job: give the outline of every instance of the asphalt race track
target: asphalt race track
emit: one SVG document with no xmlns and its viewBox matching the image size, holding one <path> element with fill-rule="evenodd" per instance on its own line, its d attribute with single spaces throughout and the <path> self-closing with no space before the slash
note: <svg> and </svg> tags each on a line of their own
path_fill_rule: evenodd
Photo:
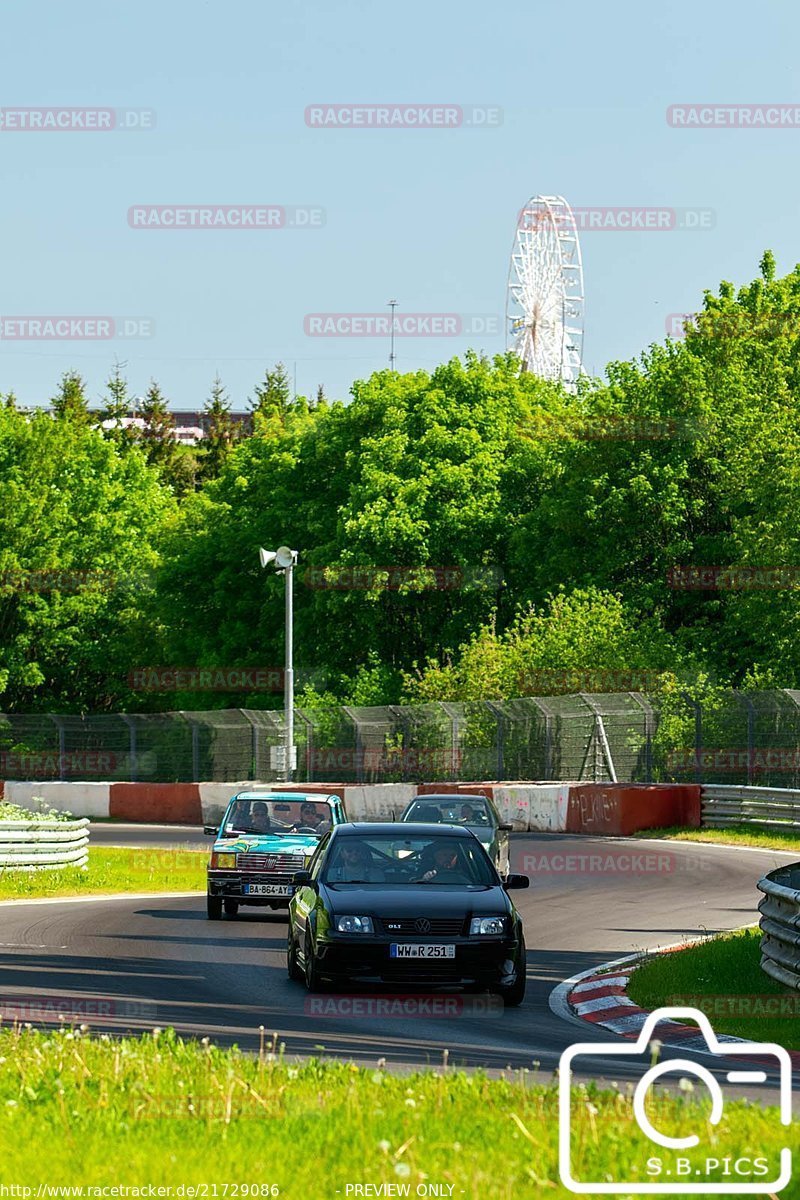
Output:
<svg viewBox="0 0 800 1200">
<path fill-rule="evenodd" d="M 757 920 L 758 877 L 788 859 L 779 853 L 705 845 L 551 835 L 516 835 L 512 840 L 512 868 L 532 875 L 531 889 L 512 894 L 524 918 L 528 951 L 528 993 L 523 1007 L 498 1014 L 387 1018 L 339 1011 L 335 1016 L 313 1015 L 304 986 L 288 981 L 285 969 L 286 917 L 265 910 L 243 909 L 237 918 L 208 922 L 203 895 L 43 902 L 17 901 L 0 904 L 0 1002 L 31 1007 L 30 1021 L 41 1023 L 41 1003 L 73 1013 L 77 1001 L 94 1000 L 108 1015 L 85 1018 L 94 1030 L 140 1030 L 171 1025 L 185 1034 L 256 1049 L 262 1024 L 270 1041 L 274 1032 L 289 1056 L 325 1053 L 371 1063 L 441 1065 L 447 1049 L 450 1063 L 495 1069 L 535 1067 L 549 1078 L 563 1049 L 576 1041 L 608 1042 L 609 1034 L 563 1020 L 550 1010 L 548 999 L 556 985 L 575 974 L 636 950 L 678 942 L 688 936 L 735 928 Z M 209 845 L 200 831 L 109 825 L 93 826 L 95 844 Z M 591 1064 L 595 1078 L 625 1079 L 626 1071 L 601 1055 Z M 379 993 L 360 992 L 362 1002 Z"/>
</svg>

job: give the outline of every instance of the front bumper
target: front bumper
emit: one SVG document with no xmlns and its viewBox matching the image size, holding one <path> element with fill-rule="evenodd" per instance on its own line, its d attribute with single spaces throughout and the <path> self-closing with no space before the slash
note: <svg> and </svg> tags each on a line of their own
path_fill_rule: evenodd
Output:
<svg viewBox="0 0 800 1200">
<path fill-rule="evenodd" d="M 445 985 L 493 987 L 507 985 L 512 981 L 518 944 L 515 936 L 421 938 L 385 935 L 375 937 L 330 935 L 317 941 L 316 954 L 320 972 L 325 975 L 361 982 L 417 984 L 427 986 Z M 456 957 L 449 959 L 434 959 L 390 958 L 390 944 L 421 941 L 454 944 Z"/>
<path fill-rule="evenodd" d="M 208 869 L 207 874 L 207 889 L 209 895 L 226 899 L 232 899 L 241 905 L 248 905 L 264 907 L 287 907 L 295 890 L 292 881 L 292 875 L 285 872 L 249 872 L 227 869 Z M 288 891 L 286 895 L 247 895 L 245 887 L 252 884 L 267 884 L 280 886 Z"/>
</svg>

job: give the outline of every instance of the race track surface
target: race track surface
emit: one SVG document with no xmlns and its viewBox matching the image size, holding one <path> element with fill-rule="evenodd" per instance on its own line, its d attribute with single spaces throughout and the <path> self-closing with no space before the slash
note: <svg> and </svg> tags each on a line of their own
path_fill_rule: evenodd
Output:
<svg viewBox="0 0 800 1200">
<path fill-rule="evenodd" d="M 28 1019 L 42 1024 L 42 1004 L 73 1014 L 88 1000 L 108 1015 L 86 1017 L 93 1030 L 134 1031 L 171 1025 L 184 1034 L 257 1050 L 261 1024 L 270 1042 L 274 1032 L 288 1055 L 330 1054 L 372 1063 L 441 1065 L 445 1049 L 451 1065 L 538 1069 L 549 1078 L 563 1049 L 575 1041 L 609 1042 L 609 1035 L 559 1019 L 549 1008 L 548 999 L 556 985 L 575 974 L 631 952 L 706 933 L 735 928 L 757 920 L 757 879 L 788 858 L 777 853 L 703 845 L 548 835 L 516 835 L 512 841 L 512 868 L 532 875 L 531 889 L 512 893 L 524 919 L 528 952 L 528 995 L 522 1007 L 499 1014 L 401 1018 L 350 1013 L 346 999 L 334 1016 L 316 1016 L 303 986 L 287 980 L 285 968 L 286 916 L 243 908 L 237 918 L 212 923 L 206 919 L 204 897 L 98 899 L 86 902 L 13 902 L 0 905 L 0 1002 L 31 1006 Z M 200 831 L 95 825 L 91 834 L 96 844 L 176 845 L 209 844 Z M 627 1071 L 601 1053 L 591 1066 L 595 1077 L 624 1079 Z M 362 1007 L 377 992 L 362 991 L 356 994 Z"/>
</svg>

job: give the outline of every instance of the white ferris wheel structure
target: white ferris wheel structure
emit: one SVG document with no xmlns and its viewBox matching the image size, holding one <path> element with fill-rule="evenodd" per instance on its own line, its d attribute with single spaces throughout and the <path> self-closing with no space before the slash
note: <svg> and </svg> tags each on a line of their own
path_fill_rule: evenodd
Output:
<svg viewBox="0 0 800 1200">
<path fill-rule="evenodd" d="M 507 347 L 513 350 L 521 360 L 523 369 L 547 379 L 560 380 L 572 391 L 582 373 L 584 314 L 583 272 L 579 239 L 573 212 L 563 196 L 537 196 L 531 198 L 519 214 L 509 269 L 506 310 Z"/>
</svg>

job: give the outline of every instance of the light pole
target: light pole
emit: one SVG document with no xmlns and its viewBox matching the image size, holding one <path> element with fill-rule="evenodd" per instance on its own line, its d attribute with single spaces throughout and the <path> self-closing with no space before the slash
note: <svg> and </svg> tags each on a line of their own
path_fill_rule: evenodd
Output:
<svg viewBox="0 0 800 1200">
<path fill-rule="evenodd" d="M 294 690 L 293 667 L 293 569 L 299 553 L 284 545 L 274 552 L 259 548 L 259 557 L 262 568 L 266 568 L 270 563 L 274 563 L 276 571 L 285 575 L 285 666 L 284 689 L 284 769 L 287 783 L 291 781 L 294 768 Z"/>
</svg>

